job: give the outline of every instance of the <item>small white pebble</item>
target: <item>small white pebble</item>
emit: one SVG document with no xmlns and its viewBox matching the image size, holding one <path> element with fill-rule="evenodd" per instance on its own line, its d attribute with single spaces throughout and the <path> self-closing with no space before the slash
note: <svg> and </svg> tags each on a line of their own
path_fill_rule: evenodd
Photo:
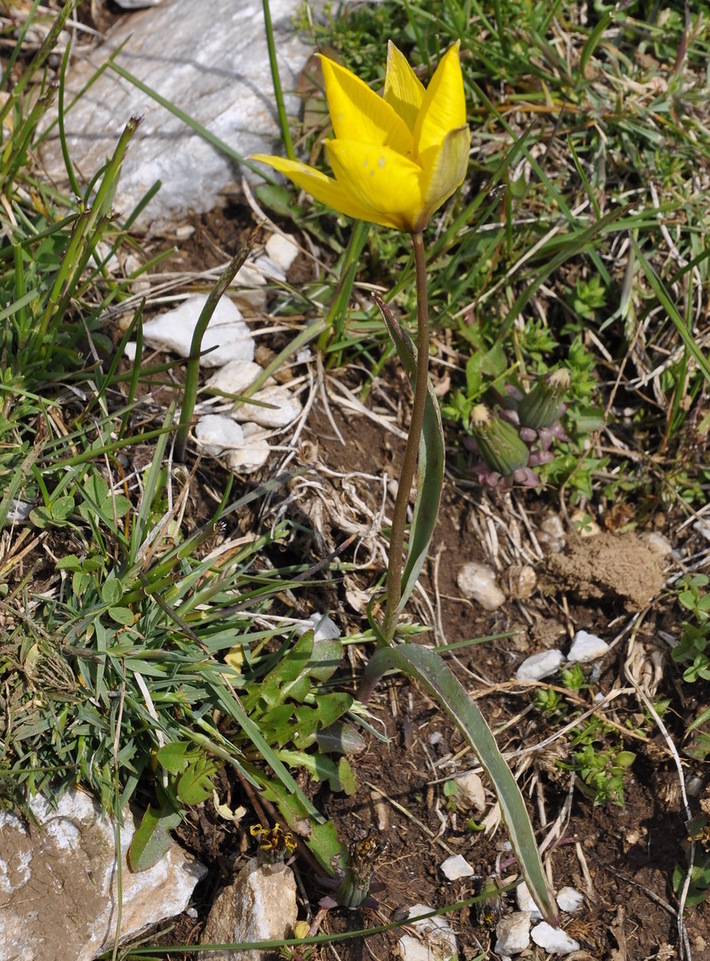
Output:
<svg viewBox="0 0 710 961">
<path fill-rule="evenodd" d="M 271 452 L 271 448 L 266 439 L 268 434 L 253 424 L 243 424 L 244 440 L 242 446 L 231 451 L 227 459 L 228 467 L 236 473 L 251 473 L 261 468 L 266 462 Z"/>
<path fill-rule="evenodd" d="M 209 378 L 205 387 L 228 394 L 241 395 L 247 388 L 251 386 L 259 375 L 263 373 L 263 368 L 254 361 L 244 360 L 236 360 L 228 363 Z"/>
<path fill-rule="evenodd" d="M 301 412 L 302 406 L 297 397 L 286 388 L 278 385 L 274 385 L 258 391 L 249 399 L 257 403 L 246 402 L 237 406 L 234 415 L 236 420 L 242 422 L 248 421 L 267 428 L 280 428 L 292 423 Z M 269 406 L 260 406 L 262 403 Z"/>
<path fill-rule="evenodd" d="M 578 510 L 572 514 L 570 519 L 573 527 L 576 531 L 578 536 L 583 539 L 596 536 L 601 533 L 601 528 L 598 523 L 583 510 Z"/>
<path fill-rule="evenodd" d="M 542 920 L 542 915 L 539 909 L 533 899 L 526 882 L 522 881 L 516 886 L 516 899 L 517 905 L 520 911 L 529 912 L 531 917 L 535 920 Z"/>
<path fill-rule="evenodd" d="M 543 921 L 533 928 L 531 935 L 534 942 L 548 952 L 555 954 L 566 955 L 571 953 L 580 949 L 579 943 L 568 935 L 564 930 L 554 927 Z"/>
<path fill-rule="evenodd" d="M 279 268 L 286 274 L 298 255 L 299 249 L 297 244 L 294 239 L 287 235 L 274 233 L 267 240 L 265 244 L 265 251 L 271 262 Z"/>
<path fill-rule="evenodd" d="M 517 600 L 525 600 L 529 599 L 535 590 L 537 585 L 537 576 L 534 569 L 529 565 L 514 565 L 508 568 L 507 575 L 507 579 L 510 597 Z"/>
<path fill-rule="evenodd" d="M 668 539 L 659 533 L 655 532 L 647 532 L 641 535 L 641 539 L 647 544 L 649 548 L 661 557 L 669 556 L 673 550 L 672 546 Z"/>
<path fill-rule="evenodd" d="M 492 611 L 502 606 L 506 599 L 504 594 L 498 585 L 494 571 L 487 565 L 474 562 L 470 562 L 462 566 L 457 576 L 457 584 L 463 596 L 477 601 L 485 610 Z"/>
<path fill-rule="evenodd" d="M 530 946 L 530 931 L 531 917 L 528 911 L 518 911 L 505 916 L 499 920 L 496 926 L 496 936 L 495 953 L 504 956 L 509 956 L 522 953 Z"/>
<path fill-rule="evenodd" d="M 474 870 L 468 862 L 460 855 L 455 855 L 448 858 L 441 863 L 440 868 L 445 877 L 451 881 L 466 877 L 470 877 L 474 875 Z"/>
<path fill-rule="evenodd" d="M 533 681 L 542 679 L 555 673 L 565 660 L 564 654 L 558 649 L 550 649 L 526 658 L 517 669 L 515 675 L 518 680 L 525 681 Z"/>
<path fill-rule="evenodd" d="M 480 776 L 474 772 L 467 772 L 457 776 L 453 780 L 457 790 L 453 799 L 457 809 L 471 810 L 478 814 L 482 813 L 486 807 L 485 790 Z"/>
<path fill-rule="evenodd" d="M 602 657 L 610 650 L 609 645 L 602 639 L 586 631 L 580 630 L 575 635 L 568 656 L 568 662 L 589 663 Z"/>
<path fill-rule="evenodd" d="M 537 534 L 538 540 L 548 548 L 551 553 L 558 553 L 563 550 L 566 542 L 566 537 L 563 523 L 558 515 L 551 513 L 545 516 L 541 522 Z"/>
<path fill-rule="evenodd" d="M 195 428 L 195 436 L 198 442 L 209 455 L 218 456 L 224 451 L 242 447 L 244 443 L 244 434 L 241 426 L 229 417 L 222 415 L 207 415 L 200 419 Z"/>
<path fill-rule="evenodd" d="M 584 903 L 584 895 L 575 889 L 569 886 L 564 886 L 559 891 L 556 897 L 557 904 L 561 910 L 567 913 L 572 914 L 579 910 Z"/>
<path fill-rule="evenodd" d="M 455 934 L 448 920 L 443 917 L 427 918 L 419 921 L 415 919 L 432 911 L 427 905 L 417 904 L 408 910 L 408 923 L 417 932 L 416 936 L 404 935 L 399 939 L 397 947 L 401 961 L 456 961 L 458 954 Z"/>
</svg>

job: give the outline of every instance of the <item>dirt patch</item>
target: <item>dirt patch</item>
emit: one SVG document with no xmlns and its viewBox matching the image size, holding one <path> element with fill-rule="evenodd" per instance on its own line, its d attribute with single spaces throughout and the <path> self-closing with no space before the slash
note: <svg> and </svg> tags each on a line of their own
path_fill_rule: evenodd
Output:
<svg viewBox="0 0 710 961">
<path fill-rule="evenodd" d="M 638 611 L 647 606 L 663 587 L 664 579 L 658 553 L 650 548 L 640 537 L 632 533 L 618 534 L 603 533 L 590 537 L 573 541 L 564 553 L 550 555 L 547 562 L 547 569 L 551 579 L 550 584 L 573 592 L 577 598 L 584 600 L 622 601 L 628 611 Z"/>
</svg>

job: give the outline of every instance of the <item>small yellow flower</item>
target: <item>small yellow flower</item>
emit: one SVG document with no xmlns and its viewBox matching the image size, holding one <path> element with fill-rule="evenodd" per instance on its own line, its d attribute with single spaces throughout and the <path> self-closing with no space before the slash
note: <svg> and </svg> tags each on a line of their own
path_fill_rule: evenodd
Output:
<svg viewBox="0 0 710 961">
<path fill-rule="evenodd" d="M 390 41 L 383 97 L 379 96 L 349 70 L 322 55 L 321 60 L 334 138 L 324 140 L 334 179 L 303 163 L 275 156 L 255 155 L 253 159 L 269 164 L 320 201 L 347 216 L 409 232 L 421 231 L 432 215 L 462 183 L 466 173 L 471 134 L 466 123 L 465 97 L 457 42 L 444 54 L 428 87 L 424 88 L 401 52 Z"/>
</svg>

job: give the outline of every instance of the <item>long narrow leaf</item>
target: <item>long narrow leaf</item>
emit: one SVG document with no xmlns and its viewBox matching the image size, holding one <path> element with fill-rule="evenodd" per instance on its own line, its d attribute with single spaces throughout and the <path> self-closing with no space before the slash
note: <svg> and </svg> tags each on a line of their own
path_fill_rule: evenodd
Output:
<svg viewBox="0 0 710 961">
<path fill-rule="evenodd" d="M 478 757 L 498 796 L 502 813 L 519 866 L 535 901 L 545 918 L 552 924 L 556 924 L 557 910 L 555 902 L 547 886 L 530 820 L 521 792 L 509 767 L 499 751 L 494 737 L 481 713 L 456 677 L 437 653 L 423 646 L 412 644 L 404 644 L 378 650 L 368 662 L 359 696 L 366 701 L 380 677 L 388 670 L 396 669 L 418 680 L 443 708 L 467 740 Z"/>
<path fill-rule="evenodd" d="M 444 474 L 444 437 L 438 401 L 429 382 L 420 447 L 417 491 L 413 519 L 410 530 L 406 563 L 402 579 L 402 595 L 397 611 L 403 610 L 415 586 L 425 560 L 436 522 Z M 407 334 L 400 327 L 386 304 L 376 293 L 374 297 L 403 366 L 412 382 L 415 376 L 416 364 L 413 345 Z"/>
</svg>

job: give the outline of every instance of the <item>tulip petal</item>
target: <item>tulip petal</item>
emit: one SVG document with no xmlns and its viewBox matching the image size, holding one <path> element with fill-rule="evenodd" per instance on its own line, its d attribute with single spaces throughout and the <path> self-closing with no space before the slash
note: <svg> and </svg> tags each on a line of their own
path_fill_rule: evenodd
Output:
<svg viewBox="0 0 710 961">
<path fill-rule="evenodd" d="M 414 130 L 414 141 L 417 160 L 433 145 L 442 145 L 448 132 L 466 125 L 466 110 L 464 89 L 459 57 L 460 42 L 458 40 L 446 53 L 440 62 L 426 91 Z"/>
<path fill-rule="evenodd" d="M 419 80 L 405 57 L 393 43 L 389 40 L 385 84 L 383 97 L 385 101 L 391 105 L 395 111 L 405 122 L 410 130 L 414 130 L 418 114 L 425 95 L 425 89 Z"/>
<path fill-rule="evenodd" d="M 256 154 L 251 159 L 267 164 L 290 178 L 296 185 L 305 190 L 317 200 L 339 212 L 355 219 L 392 226 L 391 220 L 383 219 L 381 214 L 362 202 L 358 196 L 336 181 L 314 168 L 300 162 L 276 156 L 271 156 Z"/>
<path fill-rule="evenodd" d="M 463 126 L 448 133 L 441 147 L 433 147 L 421 158 L 424 171 L 422 188 L 427 218 L 450 197 L 465 178 L 467 170 L 471 136 L 469 126 Z"/>
<path fill-rule="evenodd" d="M 351 72 L 322 54 L 320 58 L 323 71 L 329 110 L 335 136 L 339 140 L 355 140 L 376 145 L 385 145 L 405 155 L 411 156 L 413 152 L 412 134 L 406 123 L 387 102 Z"/>
<path fill-rule="evenodd" d="M 419 166 L 397 152 L 385 146 L 377 146 L 356 141 L 326 140 L 325 144 L 333 171 L 338 182 L 347 185 L 348 191 L 356 195 L 362 203 L 378 213 L 380 220 L 373 220 L 406 231 L 412 231 L 420 219 L 423 205 L 421 183 L 422 170 Z"/>
</svg>

